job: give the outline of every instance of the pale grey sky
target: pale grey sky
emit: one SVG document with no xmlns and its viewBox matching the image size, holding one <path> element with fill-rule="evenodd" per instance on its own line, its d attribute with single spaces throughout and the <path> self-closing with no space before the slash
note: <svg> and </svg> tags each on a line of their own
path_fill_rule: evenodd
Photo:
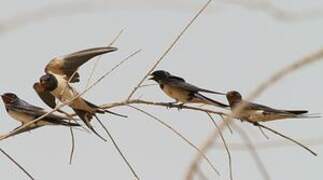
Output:
<svg viewBox="0 0 323 180">
<path fill-rule="evenodd" d="M 33 23 L 19 23 L 35 10 L 69 1 L 0 1 L 0 22 L 6 22 L 14 16 L 18 17 L 18 24 L 5 24 L 1 27 L 16 27 L 8 32 L 0 31 L 1 64 L 0 93 L 12 91 L 29 102 L 46 108 L 32 89 L 32 85 L 43 72 L 44 67 L 52 57 L 82 49 L 108 44 L 120 30 L 125 28 L 125 32 L 115 45 L 119 48 L 118 52 L 102 56 L 94 78 L 97 78 L 134 50 L 143 49 L 141 53 L 116 71 L 84 96 L 97 104 L 124 100 L 152 64 L 169 45 L 205 1 L 196 1 L 188 2 L 183 0 L 169 1 L 109 1 L 105 4 L 98 2 L 91 7 L 87 5 L 83 13 L 63 13 L 49 18 L 37 18 Z M 293 62 L 305 55 L 322 48 L 323 16 L 297 21 L 288 22 L 273 18 L 270 14 L 257 10 L 253 10 L 234 4 L 215 1 L 188 31 L 175 47 L 158 67 L 183 77 L 188 81 L 199 86 L 219 91 L 238 90 L 246 96 L 256 85 L 283 66 Z M 37 179 L 45 180 L 68 179 L 120 179 L 125 180 L 134 178 L 110 142 L 104 144 L 95 136 L 82 131 L 76 131 L 76 152 L 72 166 L 68 164 L 69 153 L 71 144 L 70 140 L 69 129 L 60 127 L 46 127 L 2 141 L 0 145 L 20 162 Z M 123 107 L 114 110 L 129 115 L 127 120 L 108 115 L 100 116 L 111 131 L 124 152 L 142 179 L 166 180 L 183 179 L 186 171 L 196 152 L 171 132 L 142 114 L 127 108 Z M 300 109 L 305 108 L 314 113 L 323 113 L 323 91 L 322 76 L 323 62 L 319 62 L 287 77 L 264 93 L 257 101 L 277 108 Z M 301 179 L 321 180 L 323 146 L 310 146 L 320 155 L 315 158 L 296 145 L 294 146 L 258 151 L 272 179 Z M 170 110 L 164 108 L 140 106 L 175 127 L 197 145 L 201 144 L 213 129 L 212 125 L 206 115 L 197 112 Z M 322 137 L 322 119 L 274 121 L 266 124 L 297 139 Z M 232 151 L 234 178 L 238 180 L 257 180 L 262 179 L 249 152 Z M 207 154 L 222 173 L 221 178 L 214 174 L 204 161 L 202 166 L 203 172 L 211 179 L 228 179 L 228 169 L 225 151 L 216 146 Z M 305 1 L 277 0 L 273 3 L 283 9 L 301 10 L 323 7 L 323 1 Z M 10 162 L 0 154 L 1 179 L 28 179 Z M 149 87 L 138 92 L 135 97 L 158 101 L 172 101 L 156 87 Z M 1 126 L 0 133 L 4 133 L 16 127 L 18 123 L 9 117 L 1 103 Z M 237 122 L 251 137 L 254 142 L 262 142 L 267 141 L 256 128 L 244 123 Z M 93 62 L 85 65 L 81 70 L 82 82 L 76 86 L 79 90 L 84 89 Z M 243 142 L 237 133 L 231 134 L 225 130 L 224 135 L 228 142 Z M 76 12 L 79 7 L 71 8 L 69 4 L 65 9 Z M 282 139 L 268 133 L 272 141 Z M 225 101 L 223 97 L 214 96 L 214 98 Z M 99 125 L 94 125 L 104 134 Z M 48 16 L 40 13 L 42 17 Z"/>
</svg>

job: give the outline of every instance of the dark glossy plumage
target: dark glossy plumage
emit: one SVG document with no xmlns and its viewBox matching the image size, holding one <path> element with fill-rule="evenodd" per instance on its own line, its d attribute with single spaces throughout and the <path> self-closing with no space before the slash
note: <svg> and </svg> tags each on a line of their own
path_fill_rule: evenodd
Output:
<svg viewBox="0 0 323 180">
<path fill-rule="evenodd" d="M 186 82 L 183 78 L 176 76 L 173 75 L 166 71 L 160 70 L 159 70 L 152 72 L 150 80 L 154 80 L 155 81 L 159 84 L 161 89 L 169 96 L 174 99 L 178 102 L 187 103 L 199 103 L 210 104 L 225 108 L 229 106 L 227 105 L 222 103 L 214 100 L 203 95 L 200 92 L 216 94 L 224 95 L 224 93 L 222 93 L 205 89 L 201 88 L 198 87 Z"/>
</svg>

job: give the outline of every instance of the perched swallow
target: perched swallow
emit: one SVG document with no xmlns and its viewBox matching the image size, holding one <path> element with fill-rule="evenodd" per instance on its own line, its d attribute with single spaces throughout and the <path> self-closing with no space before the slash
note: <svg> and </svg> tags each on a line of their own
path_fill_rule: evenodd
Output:
<svg viewBox="0 0 323 180">
<path fill-rule="evenodd" d="M 244 101 L 240 93 L 236 91 L 229 91 L 226 95 L 227 99 L 232 110 L 236 107 L 241 103 L 245 103 L 245 107 L 241 110 L 241 112 L 236 115 L 236 118 L 241 120 L 243 121 L 247 121 L 253 123 L 264 122 L 283 119 L 292 118 L 317 118 L 320 116 L 315 116 L 308 114 L 307 110 L 284 110 L 276 109 L 266 106 L 250 102 Z"/>
<path fill-rule="evenodd" d="M 96 113 L 109 113 L 120 116 L 125 117 L 127 116 L 122 115 L 106 110 L 101 109 L 97 106 L 87 101 L 83 97 L 74 98 L 80 94 L 68 84 L 71 82 L 79 82 L 79 75 L 77 71 L 80 66 L 95 56 L 110 52 L 116 51 L 117 49 L 113 47 L 98 47 L 100 48 L 95 48 L 79 51 L 66 56 L 55 58 L 49 62 L 45 69 L 46 74 L 41 77 L 39 82 L 35 83 L 33 87 L 42 100 L 46 103 L 49 107 L 54 108 L 56 107 L 56 98 L 62 102 L 70 101 L 73 100 L 69 105 L 75 112 L 94 133 L 102 139 L 105 140 L 103 137 L 98 134 L 90 123 L 90 122 L 93 117 L 97 118 Z"/>
<path fill-rule="evenodd" d="M 3 101 L 5 105 L 6 110 L 11 117 L 20 122 L 21 122 L 21 126 L 38 118 L 47 113 L 44 109 L 30 104 L 16 96 L 15 94 L 11 93 L 6 93 L 2 95 L 1 96 Z M 47 125 L 53 125 L 74 126 L 80 126 L 80 125 L 76 123 L 68 122 L 69 119 L 65 117 L 53 114 L 50 114 L 45 117 L 39 121 L 21 130 L 14 134 L 14 135 L 40 127 Z"/>
<path fill-rule="evenodd" d="M 180 106 L 181 105 L 185 103 L 200 103 L 213 105 L 224 108 L 230 107 L 227 105 L 209 98 L 201 94 L 200 92 L 216 94 L 225 95 L 224 93 L 217 92 L 197 87 L 186 82 L 183 78 L 176 76 L 170 74 L 169 72 L 161 70 L 157 70 L 152 73 L 151 76 L 150 80 L 153 80 L 157 82 L 162 90 L 170 97 L 176 100 L 176 103 L 181 102 Z"/>
</svg>

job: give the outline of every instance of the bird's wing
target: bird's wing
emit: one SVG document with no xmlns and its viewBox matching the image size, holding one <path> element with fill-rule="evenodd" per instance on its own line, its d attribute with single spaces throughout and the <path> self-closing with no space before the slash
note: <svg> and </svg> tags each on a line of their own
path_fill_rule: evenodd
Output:
<svg viewBox="0 0 323 180">
<path fill-rule="evenodd" d="M 185 82 L 185 80 L 179 77 L 175 76 L 170 76 L 172 77 L 168 79 L 168 83 L 171 87 L 172 86 L 184 89 L 193 93 L 202 92 L 216 94 L 224 95 L 224 93 L 213 91 L 201 88 L 200 88 L 189 83 Z"/>
<path fill-rule="evenodd" d="M 17 106 L 26 108 L 26 109 L 38 111 L 43 111 L 44 109 L 40 107 L 30 104 L 27 102 L 21 99 L 19 99 L 19 104 Z"/>
<path fill-rule="evenodd" d="M 19 103 L 17 103 L 13 106 L 11 106 L 11 109 L 15 111 L 27 114 L 34 117 L 35 118 L 37 118 L 49 112 L 46 111 L 42 108 L 32 105 L 25 101 L 21 99 L 19 99 Z M 62 124 L 61 120 L 62 121 L 65 120 L 69 120 L 69 118 L 51 113 L 52 114 L 47 115 L 44 119 L 41 120 L 56 124 Z M 64 126 L 64 123 L 63 124 Z"/>
<path fill-rule="evenodd" d="M 175 76 L 170 76 L 165 83 L 166 83 L 170 86 L 180 88 L 191 92 L 194 93 L 198 92 L 198 90 L 199 88 L 195 86 L 185 82 L 185 80 L 183 78 Z"/>
<path fill-rule="evenodd" d="M 35 83 L 33 86 L 34 90 L 36 91 L 39 96 L 43 101 L 45 103 L 50 107 L 54 109 L 56 106 L 55 96 L 53 96 L 50 92 L 45 90 L 45 89 L 41 87 L 40 83 Z"/>
<path fill-rule="evenodd" d="M 249 110 L 261 110 L 265 112 L 263 113 L 272 113 L 289 114 L 295 114 L 295 115 L 299 114 L 303 114 L 309 112 L 306 110 L 298 110 L 294 111 L 288 110 L 275 109 L 268 106 L 263 105 L 255 103 L 248 102 L 246 108 Z"/>
<path fill-rule="evenodd" d="M 246 101 L 242 101 L 245 103 L 245 108 L 243 109 L 250 110 L 261 110 L 270 112 L 274 112 L 275 111 L 276 113 L 276 109 L 271 108 L 271 107 L 259 104 Z"/>
<path fill-rule="evenodd" d="M 27 114 L 36 119 L 42 116 L 48 112 L 42 109 L 34 108 L 34 106 L 27 105 L 27 106 L 22 103 L 18 104 L 17 104 L 11 109 L 14 110 L 14 111 L 22 113 Z M 43 122 L 46 122 L 53 125 L 73 126 L 81 126 L 77 123 L 71 122 L 65 120 L 70 120 L 66 117 L 54 114 L 50 114 L 40 120 Z M 43 124 L 41 125 L 37 123 L 34 123 L 36 124 L 32 126 L 32 125 L 29 127 L 37 127 L 45 125 Z M 32 129 L 26 128 L 26 129 L 27 131 Z"/>
<path fill-rule="evenodd" d="M 78 82 L 79 80 L 79 74 L 77 73 L 76 72 L 80 66 L 87 62 L 89 60 L 96 56 L 111 52 L 113 52 L 117 50 L 117 48 L 113 47 L 96 47 L 98 48 L 93 48 L 80 51 L 69 54 L 61 57 L 57 57 L 51 60 L 47 65 L 45 69 L 45 72 L 49 72 L 57 74 L 66 75 L 68 81 L 73 74 L 76 76 L 72 78 L 71 82 Z"/>
</svg>

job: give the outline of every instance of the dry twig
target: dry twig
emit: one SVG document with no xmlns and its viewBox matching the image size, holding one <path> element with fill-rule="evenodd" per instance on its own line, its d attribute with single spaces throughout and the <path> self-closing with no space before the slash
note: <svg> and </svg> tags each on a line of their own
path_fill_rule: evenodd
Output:
<svg viewBox="0 0 323 180">
<path fill-rule="evenodd" d="M 227 3 L 236 4 L 243 7 L 248 9 L 249 10 L 254 10 L 263 12 L 269 15 L 275 19 L 280 21 L 289 22 L 293 22 L 303 20 L 308 20 L 311 18 L 318 18 L 322 16 L 323 14 L 323 7 L 319 8 L 315 8 L 304 10 L 293 11 L 286 9 L 284 9 L 278 6 L 271 0 L 228 0 L 223 2 Z"/>
<path fill-rule="evenodd" d="M 102 122 L 102 121 L 97 118 L 97 120 L 104 129 L 105 131 L 108 135 L 114 146 L 128 167 L 131 171 L 135 178 L 135 179 L 139 180 L 140 179 L 136 172 L 132 166 L 123 153 L 118 145 L 114 139 L 112 135 L 106 127 Z"/>
<path fill-rule="evenodd" d="M 271 132 L 288 140 L 298 145 L 306 150 L 315 156 L 317 156 L 317 153 L 316 153 L 308 147 L 294 139 L 283 134 L 269 127 L 259 123 L 255 123 L 254 125 L 258 127 L 264 128 L 265 129 Z"/>
<path fill-rule="evenodd" d="M 93 66 L 89 77 L 87 83 L 85 87 L 86 89 L 89 86 L 94 74 L 97 67 L 99 63 L 100 59 L 103 56 L 101 55 L 97 57 L 96 61 L 95 61 Z M 109 47 L 113 45 L 119 38 L 123 32 L 124 30 L 123 28 L 116 36 L 107 46 Z"/>
<path fill-rule="evenodd" d="M 132 99 L 131 98 L 137 90 L 142 84 L 146 79 L 155 69 L 166 56 L 175 45 L 178 41 L 184 34 L 187 30 L 200 15 L 208 6 L 212 1 L 213 0 L 208 0 L 205 4 L 189 22 L 180 33 L 176 38 L 166 50 L 161 56 L 153 65 L 150 69 L 141 80 L 138 84 L 129 95 L 127 99 L 128 100 Z"/>
<path fill-rule="evenodd" d="M 227 143 L 221 131 L 219 131 L 219 134 L 221 139 L 223 143 L 228 156 L 229 166 L 229 170 L 230 180 L 233 180 L 233 175 L 232 160 L 231 154 Z M 215 120 L 210 113 L 207 113 L 208 117 L 209 117 L 216 128 L 219 129 L 219 127 L 215 121 Z"/>
<path fill-rule="evenodd" d="M 34 178 L 33 177 L 33 176 L 24 168 L 13 158 L 1 148 L 0 147 L 0 151 L 11 161 L 20 169 L 32 180 L 36 179 Z"/>
<path fill-rule="evenodd" d="M 196 151 L 201 152 L 199 148 L 192 143 L 189 139 L 184 136 L 172 127 L 157 117 L 150 113 L 134 106 L 128 105 L 128 107 L 132 108 L 146 115 L 155 120 L 162 125 L 169 129 L 182 139 L 188 144 L 196 150 Z M 212 163 L 209 159 L 205 154 L 201 155 L 203 156 L 202 159 L 203 157 L 214 171 L 215 172 L 219 175 L 219 172 Z"/>
<path fill-rule="evenodd" d="M 254 145 L 257 149 L 258 150 L 274 149 L 275 148 L 287 147 L 294 146 L 294 144 L 286 143 L 286 141 L 277 140 L 275 141 L 268 141 L 256 143 Z M 319 146 L 323 144 L 323 137 L 319 137 L 315 138 L 312 138 L 300 139 L 301 141 L 306 143 L 308 145 L 315 146 Z M 248 150 L 248 144 L 234 143 L 228 143 L 229 147 L 230 145 L 230 150 L 235 151 L 243 151 Z"/>
<path fill-rule="evenodd" d="M 157 102 L 149 101 L 138 99 L 131 99 L 133 100 L 128 100 L 117 102 L 110 103 L 101 105 L 100 108 L 104 109 L 108 109 L 116 107 L 128 105 L 135 104 L 139 104 L 155 106 L 159 106 L 168 108 L 172 108 L 178 109 L 178 108 L 190 110 L 194 110 L 198 111 L 203 112 L 225 116 L 229 115 L 225 113 L 224 112 L 212 110 L 211 109 L 201 108 L 192 106 L 182 105 L 184 106 L 178 105 L 173 105 L 170 107 L 169 104 L 170 103 L 162 102 Z"/>
<path fill-rule="evenodd" d="M 259 155 L 256 150 L 256 148 L 253 144 L 251 140 L 245 131 L 244 131 L 238 126 L 233 122 L 232 121 L 232 125 L 239 134 L 244 141 L 246 141 L 247 148 L 254 160 L 255 160 L 256 166 L 259 170 L 260 174 L 262 175 L 264 180 L 269 180 L 271 179 L 270 175 L 267 170 Z"/>
</svg>

